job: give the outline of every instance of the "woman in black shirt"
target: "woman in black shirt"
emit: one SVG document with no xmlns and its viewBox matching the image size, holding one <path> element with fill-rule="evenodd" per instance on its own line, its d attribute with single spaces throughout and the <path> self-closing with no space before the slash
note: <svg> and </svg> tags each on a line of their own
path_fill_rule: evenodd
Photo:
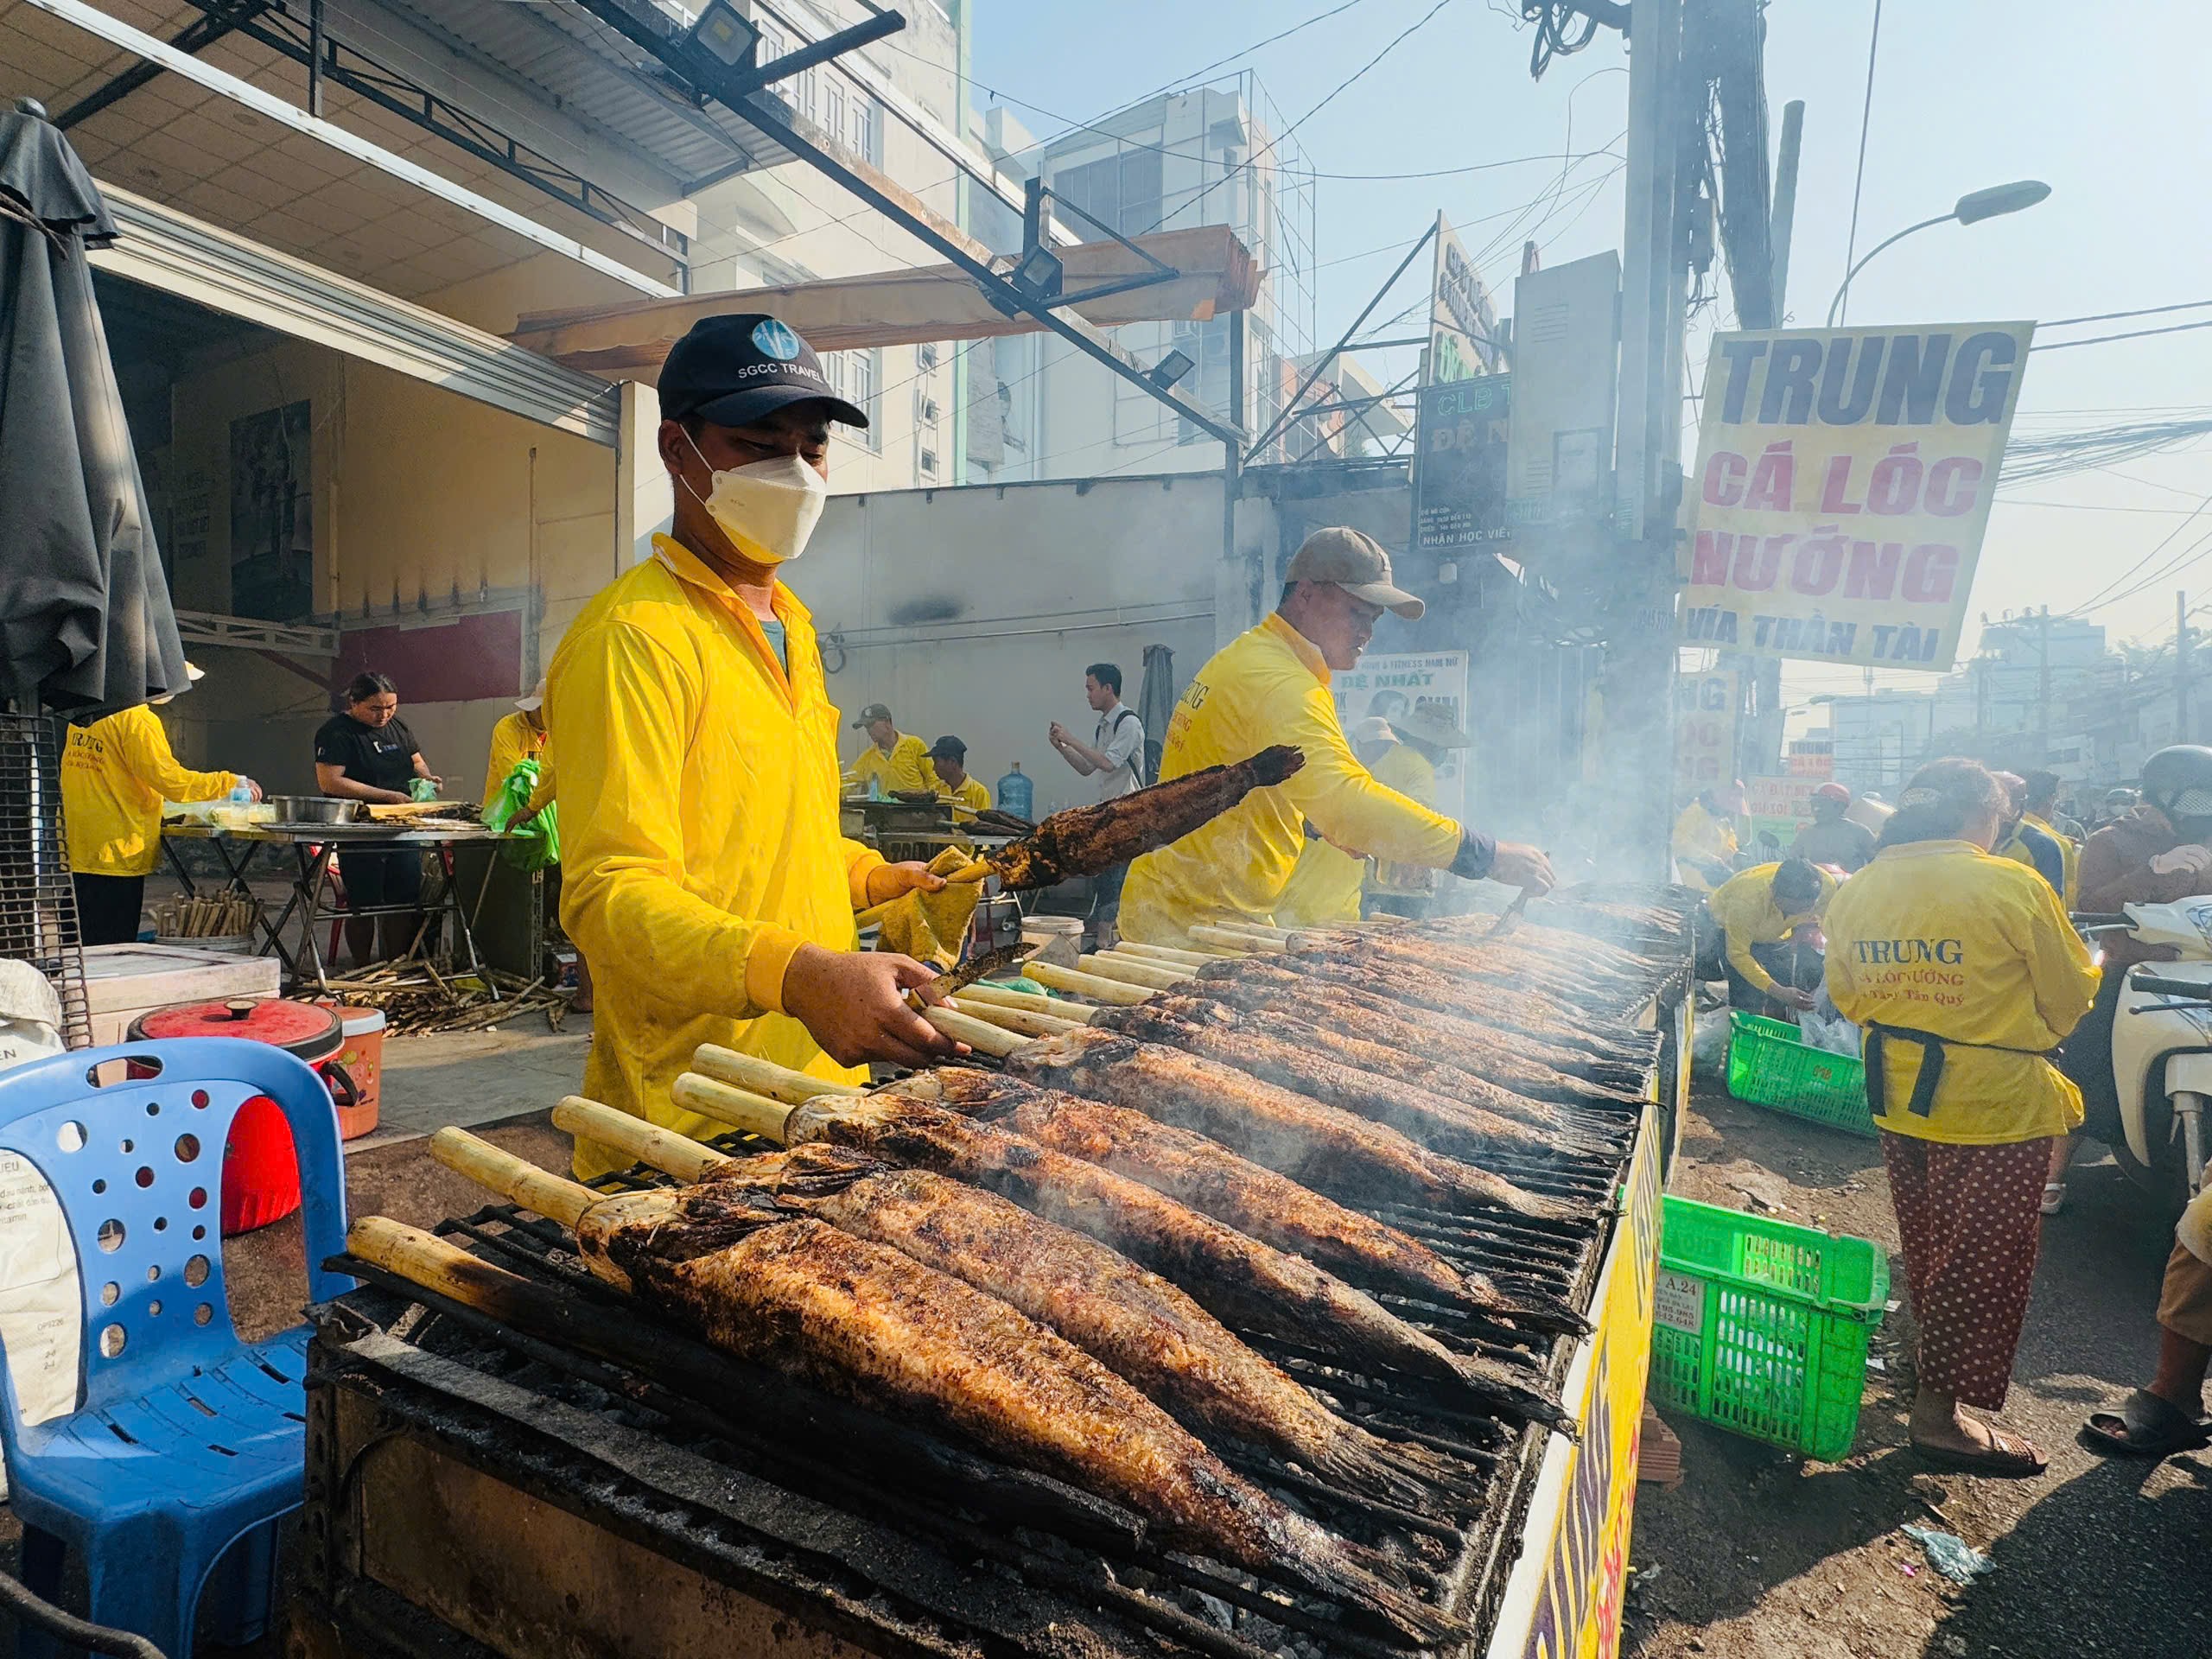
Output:
<svg viewBox="0 0 2212 1659">
<path fill-rule="evenodd" d="M 409 786 L 417 778 L 442 783 L 429 770 L 410 731 L 397 717 L 398 698 L 394 683 L 385 675 L 368 671 L 355 677 L 345 691 L 346 712 L 333 716 L 315 734 L 315 767 L 318 789 L 323 795 L 378 804 L 403 803 L 410 799 Z M 418 925 L 422 876 L 420 854 L 412 847 L 386 849 L 354 849 L 342 854 L 342 872 L 349 909 L 370 912 L 386 906 L 417 907 L 413 912 L 385 915 L 383 940 L 385 957 L 399 956 L 410 946 Z M 358 964 L 376 960 L 376 917 L 362 915 L 346 922 L 347 944 Z"/>
</svg>

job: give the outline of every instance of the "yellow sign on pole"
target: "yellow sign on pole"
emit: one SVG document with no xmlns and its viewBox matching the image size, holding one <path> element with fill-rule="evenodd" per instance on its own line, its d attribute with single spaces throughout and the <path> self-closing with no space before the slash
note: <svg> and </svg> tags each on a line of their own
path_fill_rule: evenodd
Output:
<svg viewBox="0 0 2212 1659">
<path fill-rule="evenodd" d="M 1686 491 L 1687 537 L 1680 637 L 1683 643 L 1758 655 L 1942 672 L 1952 668 L 2034 325 L 2025 321 L 1927 327 L 1736 332 L 1716 335 L 1705 382 L 1697 467 Z"/>
</svg>

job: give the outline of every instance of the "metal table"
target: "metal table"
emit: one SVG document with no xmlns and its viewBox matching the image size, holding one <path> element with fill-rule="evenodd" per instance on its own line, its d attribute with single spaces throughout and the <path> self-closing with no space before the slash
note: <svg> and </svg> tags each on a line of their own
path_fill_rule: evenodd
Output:
<svg viewBox="0 0 2212 1659">
<path fill-rule="evenodd" d="M 331 990 L 317 935 L 320 925 L 329 921 L 397 914 L 422 914 L 423 923 L 409 956 L 419 948 L 432 918 L 442 913 L 450 917 L 460 971 L 476 974 L 482 969 L 449 851 L 454 842 L 499 841 L 504 837 L 484 827 L 423 829 L 394 828 L 375 823 L 305 825 L 269 824 L 230 830 L 198 825 L 164 826 L 162 835 L 164 855 L 189 896 L 197 886 L 171 843 L 181 839 L 211 842 L 235 890 L 251 895 L 247 873 L 262 848 L 290 849 L 294 861 L 291 896 L 273 924 L 256 906 L 253 915 L 263 942 L 258 954 L 277 954 L 291 983 L 311 983 L 320 994 Z M 437 848 L 445 870 L 442 901 L 435 906 L 400 905 L 338 908 L 325 904 L 323 896 L 333 859 L 348 847 L 386 849 Z M 296 950 L 288 947 L 283 936 L 296 915 L 302 918 L 301 942 Z"/>
</svg>

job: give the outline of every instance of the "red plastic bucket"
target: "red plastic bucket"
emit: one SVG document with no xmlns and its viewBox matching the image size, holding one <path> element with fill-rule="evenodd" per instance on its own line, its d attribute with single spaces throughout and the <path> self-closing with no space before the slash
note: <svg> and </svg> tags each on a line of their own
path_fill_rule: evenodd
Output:
<svg viewBox="0 0 2212 1659">
<path fill-rule="evenodd" d="M 354 1103 L 351 1080 L 326 1068 L 345 1041 L 340 1018 L 332 1007 L 279 999 L 235 999 L 174 1005 L 149 1011 L 133 1022 L 127 1034 L 130 1040 L 160 1040 L 199 1037 L 231 1037 L 262 1041 L 283 1049 L 322 1071 L 326 1083 Z M 299 1209 L 302 1194 L 290 1125 L 275 1102 L 260 1096 L 245 1102 L 232 1122 L 225 1149 L 220 1210 L 221 1234 L 227 1236 L 270 1224 Z"/>
</svg>

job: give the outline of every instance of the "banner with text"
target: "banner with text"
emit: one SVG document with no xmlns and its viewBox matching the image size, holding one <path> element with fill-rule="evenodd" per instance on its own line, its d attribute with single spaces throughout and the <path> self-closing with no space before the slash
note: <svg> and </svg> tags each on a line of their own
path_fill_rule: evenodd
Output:
<svg viewBox="0 0 2212 1659">
<path fill-rule="evenodd" d="M 1736 670 L 1729 669 L 1679 675 L 1675 683 L 1675 795 L 1678 802 L 1731 780 L 1735 775 L 1738 679 Z"/>
<path fill-rule="evenodd" d="M 1332 675 L 1332 690 L 1340 723 L 1349 736 L 1357 721 L 1370 717 L 1395 720 L 1427 708 L 1465 731 L 1468 730 L 1470 676 L 1468 652 L 1463 651 L 1363 654 L 1356 668 Z M 1465 817 L 1468 748 L 1444 750 L 1436 766 L 1436 810 L 1456 819 Z"/>
<path fill-rule="evenodd" d="M 1422 385 L 1443 385 L 1497 372 L 1501 361 L 1497 345 L 1497 325 L 1494 303 L 1460 240 L 1440 211 L 1435 229 L 1428 348 L 1423 365 Z"/>
<path fill-rule="evenodd" d="M 1974 575 L 2014 410 L 2032 323 L 1995 322 L 1918 327 L 1738 332 L 1716 335 L 1707 373 L 1696 469 L 1685 492 L 1687 577 L 1680 636 L 1683 643 L 1765 656 L 1945 672 L 1955 664 Z"/>
</svg>

